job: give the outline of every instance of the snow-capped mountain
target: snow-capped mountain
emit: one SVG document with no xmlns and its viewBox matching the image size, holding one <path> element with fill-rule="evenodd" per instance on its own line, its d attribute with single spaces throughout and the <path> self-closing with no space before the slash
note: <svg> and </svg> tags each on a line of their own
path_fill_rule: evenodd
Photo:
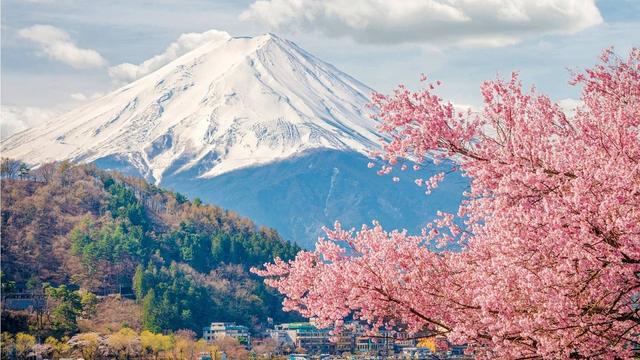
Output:
<svg viewBox="0 0 640 360">
<path fill-rule="evenodd" d="M 78 162 L 91 162 L 102 168 L 118 170 L 130 175 L 141 176 L 160 185 L 240 213 L 260 224 L 275 228 L 286 238 L 308 248 L 312 248 L 323 225 L 330 225 L 338 218 L 345 227 L 358 226 L 376 219 L 389 228 L 406 228 L 415 232 L 436 210 L 455 211 L 466 181 L 456 178 L 449 180 L 427 199 L 410 177 L 395 183 L 367 168 L 367 152 L 378 147 L 376 123 L 366 114 L 371 88 L 306 52 L 291 42 L 268 34 L 252 38 L 229 38 L 208 42 L 151 73 L 105 96 L 66 114 L 45 125 L 16 134 L 2 143 L 2 155 L 34 164 L 67 159 Z M 428 176 L 444 169 L 426 169 Z"/>
<path fill-rule="evenodd" d="M 127 162 L 148 179 L 158 183 L 167 175 L 186 171 L 200 178 L 209 178 L 245 167 L 260 165 L 291 157 L 312 149 L 348 150 L 363 153 L 375 147 L 378 139 L 374 122 L 364 112 L 372 90 L 360 82 L 306 52 L 293 43 L 270 34 L 249 38 L 230 38 L 206 43 L 140 79 L 62 116 L 47 124 L 12 136 L 2 144 L 3 155 L 35 163 L 67 159 L 86 162 L 117 160 Z"/>
</svg>

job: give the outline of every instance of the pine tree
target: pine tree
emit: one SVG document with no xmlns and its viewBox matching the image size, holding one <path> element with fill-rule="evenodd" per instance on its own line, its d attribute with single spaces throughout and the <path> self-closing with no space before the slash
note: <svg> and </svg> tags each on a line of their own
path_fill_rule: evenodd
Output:
<svg viewBox="0 0 640 360">
<path fill-rule="evenodd" d="M 158 325 L 157 313 L 156 312 L 158 306 L 155 295 L 155 291 L 151 288 L 148 293 L 144 296 L 142 306 L 142 324 L 144 329 L 154 332 L 159 332 L 162 330 Z"/>
<path fill-rule="evenodd" d="M 132 280 L 132 286 L 137 300 L 141 300 L 144 296 L 144 287 L 143 289 L 144 281 L 144 269 L 142 265 L 143 264 L 138 264 Z"/>
</svg>

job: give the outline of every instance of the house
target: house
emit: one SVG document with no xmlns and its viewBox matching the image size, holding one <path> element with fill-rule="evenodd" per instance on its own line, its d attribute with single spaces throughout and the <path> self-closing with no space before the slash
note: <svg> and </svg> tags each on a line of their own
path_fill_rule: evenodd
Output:
<svg viewBox="0 0 640 360">
<path fill-rule="evenodd" d="M 330 334 L 328 329 L 319 329 L 310 323 L 306 322 L 300 322 L 298 323 L 286 323 L 276 325 L 274 329 L 267 333 L 280 344 L 285 345 L 289 345 L 295 348 L 302 348 L 311 353 L 332 353 L 336 345 L 330 341 Z"/>
<path fill-rule="evenodd" d="M 221 338 L 228 337 L 234 338 L 240 342 L 240 343 L 248 346 L 251 342 L 251 338 L 249 330 L 246 326 L 238 325 L 234 323 L 214 322 L 209 326 L 203 329 L 203 338 L 208 342 L 212 342 L 216 340 Z"/>
</svg>

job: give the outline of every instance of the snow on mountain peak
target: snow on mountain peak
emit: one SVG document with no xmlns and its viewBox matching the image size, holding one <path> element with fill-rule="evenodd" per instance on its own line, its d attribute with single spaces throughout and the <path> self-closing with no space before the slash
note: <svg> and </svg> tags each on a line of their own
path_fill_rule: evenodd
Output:
<svg viewBox="0 0 640 360">
<path fill-rule="evenodd" d="M 33 164 L 65 159 L 88 162 L 110 159 L 126 162 L 158 183 L 165 174 L 194 170 L 194 177 L 211 177 L 245 167 L 263 164 L 297 155 L 307 150 L 320 148 L 355 151 L 363 153 L 376 148 L 379 136 L 365 109 L 372 89 L 303 50 L 293 43 L 271 33 L 251 38 L 230 38 L 207 42 L 152 72 L 103 97 L 70 112 L 45 125 L 16 134 L 2 143 L 3 156 L 18 158 Z"/>
</svg>

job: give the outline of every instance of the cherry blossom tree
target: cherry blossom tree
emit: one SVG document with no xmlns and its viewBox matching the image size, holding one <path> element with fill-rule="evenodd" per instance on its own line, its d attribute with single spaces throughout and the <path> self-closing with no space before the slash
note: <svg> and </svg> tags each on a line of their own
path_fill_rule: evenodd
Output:
<svg viewBox="0 0 640 360">
<path fill-rule="evenodd" d="M 440 82 L 428 84 L 425 89 L 414 93 L 401 85 L 392 95 L 375 94 L 372 100 L 381 121 L 380 130 L 388 137 L 379 156 L 380 174 L 390 174 L 394 181 L 405 181 L 401 173 L 411 168 L 406 159 L 411 159 L 418 175 L 428 162 L 448 162 L 471 183 L 457 214 L 441 213 L 416 236 L 397 230 L 387 232 L 377 222 L 356 232 L 342 229 L 338 222 L 333 229 L 326 229 L 327 239 L 319 239 L 315 251 L 301 252 L 290 263 L 278 260 L 254 271 L 285 295 L 284 308 L 314 319 L 320 326 L 342 327 L 346 318 L 366 321 L 373 330 L 403 328 L 413 333 L 446 335 L 452 342 L 467 343 L 478 358 L 543 359 L 598 357 L 611 359 L 631 357 L 632 345 L 639 340 L 640 320 L 640 49 L 632 49 L 627 59 L 619 57 L 610 49 L 603 51 L 599 65 L 573 75 L 571 84 L 582 87 L 581 104 L 570 115 L 536 89 L 524 90 L 516 73 L 508 80 L 487 81 L 480 86 L 485 105 L 480 112 L 461 112 L 435 94 Z M 437 174 L 426 179 L 418 178 L 414 181 L 429 194 L 447 175 Z"/>
</svg>

